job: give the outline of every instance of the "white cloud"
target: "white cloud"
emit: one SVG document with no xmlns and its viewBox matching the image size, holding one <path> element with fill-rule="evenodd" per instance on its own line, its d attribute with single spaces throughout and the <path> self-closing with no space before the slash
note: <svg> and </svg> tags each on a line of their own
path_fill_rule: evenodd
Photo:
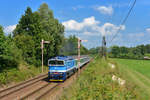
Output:
<svg viewBox="0 0 150 100">
<path fill-rule="evenodd" d="M 111 35 L 117 33 L 118 30 L 125 30 L 125 26 L 124 25 L 120 26 L 117 26 L 113 24 L 110 23 L 106 23 L 101 27 L 101 31 L 100 29 L 102 35 Z"/>
<path fill-rule="evenodd" d="M 12 33 L 13 31 L 16 27 L 16 25 L 10 25 L 6 27 L 4 27 L 4 32 L 8 34 Z"/>
<path fill-rule="evenodd" d="M 112 15 L 114 11 L 115 10 L 111 7 L 113 6 L 107 6 L 109 7 L 105 6 L 101 6 L 94 8 L 101 13 L 107 15 Z"/>
<path fill-rule="evenodd" d="M 87 18 L 84 19 L 83 24 L 87 26 L 89 26 L 96 25 L 100 23 L 100 21 L 96 21 L 94 16 Z"/>
<path fill-rule="evenodd" d="M 147 27 L 146 32 L 150 33 L 150 28 L 148 28 Z"/>
<path fill-rule="evenodd" d="M 114 34 L 119 30 L 117 29 L 124 30 L 125 30 L 125 26 L 124 25 L 120 26 L 117 26 L 113 24 L 109 23 L 105 23 L 105 24 L 100 26 L 99 23 L 100 25 L 100 21 L 95 20 L 95 16 L 94 18 L 93 16 L 88 18 L 83 19 L 83 20 L 82 22 L 78 22 L 74 20 L 71 20 L 63 22 L 63 26 L 64 25 L 66 30 L 64 30 L 70 33 L 71 32 L 82 33 L 88 35 L 110 35 Z"/>
<path fill-rule="evenodd" d="M 83 27 L 83 25 L 82 24 L 77 22 L 74 20 L 71 20 L 61 23 L 65 26 L 66 30 L 69 30 L 67 31 L 71 30 L 78 31 L 82 29 Z"/>
<path fill-rule="evenodd" d="M 87 27 L 99 24 L 100 22 L 95 20 L 95 18 L 93 15 L 92 17 L 86 18 L 81 22 L 76 22 L 78 21 L 72 20 L 66 21 L 62 23 L 65 27 L 66 29 L 66 31 L 80 31 L 84 29 L 86 27 Z"/>
</svg>

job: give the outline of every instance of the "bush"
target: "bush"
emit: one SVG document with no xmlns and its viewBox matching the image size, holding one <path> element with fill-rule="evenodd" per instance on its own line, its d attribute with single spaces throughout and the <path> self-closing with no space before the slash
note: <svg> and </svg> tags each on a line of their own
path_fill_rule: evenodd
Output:
<svg viewBox="0 0 150 100">
<path fill-rule="evenodd" d="M 91 62 L 77 80 L 69 89 L 65 90 L 63 97 L 62 96 L 61 100 L 139 100 L 139 96 L 136 90 L 135 86 L 129 83 L 125 84 L 124 86 L 120 86 L 117 82 L 112 81 L 112 75 L 115 74 L 115 75 L 120 76 L 120 72 L 119 74 L 118 68 L 114 69 L 110 69 L 110 67 L 106 61 L 98 58 L 98 59 L 94 60 L 96 61 Z"/>
</svg>

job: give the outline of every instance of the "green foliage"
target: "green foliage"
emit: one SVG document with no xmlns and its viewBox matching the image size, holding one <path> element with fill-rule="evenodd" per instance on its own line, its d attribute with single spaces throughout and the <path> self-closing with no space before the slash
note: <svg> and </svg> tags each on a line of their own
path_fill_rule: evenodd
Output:
<svg viewBox="0 0 150 100">
<path fill-rule="evenodd" d="M 150 44 L 146 44 L 148 45 L 145 45 L 146 53 L 149 53 L 150 55 Z"/>
<path fill-rule="evenodd" d="M 60 49 L 62 45 L 64 38 L 64 26 L 56 19 L 54 17 L 53 13 L 51 9 L 49 9 L 48 5 L 44 3 L 45 4 L 42 4 L 38 10 L 38 11 L 33 12 L 31 8 L 27 7 L 25 14 L 22 15 L 17 25 L 15 30 L 13 32 L 12 37 L 11 35 L 5 36 L 2 26 L 0 26 L 0 84 L 2 83 L 6 83 L 10 81 L 10 82 L 14 80 L 18 80 L 26 79 L 26 74 L 30 74 L 30 72 L 28 73 L 24 72 L 23 71 L 18 69 L 23 66 L 19 64 L 23 62 L 27 63 L 26 69 L 29 65 L 31 69 L 35 67 L 31 66 L 30 65 L 39 66 L 41 65 L 41 40 L 43 39 L 46 41 L 50 41 L 50 44 L 44 44 L 44 64 L 47 65 L 47 61 L 50 57 L 58 55 Z M 14 78 L 16 77 L 17 79 Z M 11 78 L 13 79 L 8 79 Z"/>
<path fill-rule="evenodd" d="M 85 55 L 89 54 L 89 52 L 87 48 L 82 45 L 81 46 L 81 55 Z"/>
<path fill-rule="evenodd" d="M 145 56 L 150 58 L 150 53 L 146 53 Z"/>
<path fill-rule="evenodd" d="M 25 79 L 27 78 L 23 78 L 24 72 L 22 74 L 21 70 L 17 70 L 21 67 L 20 63 L 24 62 L 27 63 L 27 67 L 29 66 L 35 68 L 32 66 L 40 66 L 41 64 L 41 43 L 42 39 L 45 41 L 50 41 L 50 44 L 44 44 L 44 64 L 47 65 L 47 63 L 48 59 L 59 54 L 60 54 L 60 50 L 63 46 L 64 41 L 67 45 L 71 42 L 73 46 L 73 47 L 68 54 L 66 50 L 64 53 L 68 55 L 73 54 L 77 54 L 77 39 L 76 37 L 72 37 L 68 39 L 65 40 L 64 35 L 64 26 L 60 23 L 58 19 L 54 18 L 53 12 L 48 6 L 46 3 L 43 3 L 37 11 L 33 12 L 31 8 L 29 7 L 28 6 L 25 12 L 21 17 L 12 35 L 5 36 L 2 26 L 0 26 L 0 79 L 0 83 L 5 83 L 9 81 L 15 80 L 22 80 L 21 78 Z M 81 46 L 81 53 L 85 55 L 88 51 L 85 47 Z M 7 72 L 8 71 L 10 71 L 11 75 Z M 13 78 L 16 76 L 18 79 Z M 12 74 L 12 80 L 10 78 Z"/>
<path fill-rule="evenodd" d="M 3 29 L 4 28 L 0 27 L 0 71 L 1 73 L 4 69 L 9 68 L 17 67 L 19 63 L 20 59 L 21 61 L 21 57 L 20 53 L 21 54 L 17 47 L 16 46 L 11 36 L 6 37 L 4 34 Z"/>
<path fill-rule="evenodd" d="M 28 7 L 27 10 L 26 10 L 24 15 L 22 15 L 21 20 L 20 18 L 19 24 L 17 24 L 16 28 L 13 33 L 14 33 L 14 37 L 17 35 L 27 35 L 34 36 L 38 34 L 42 34 L 42 30 L 40 20 L 40 15 L 36 12 L 33 13 L 30 7 Z"/>
<path fill-rule="evenodd" d="M 40 65 L 41 55 L 41 40 L 43 39 L 46 41 L 50 41 L 50 44 L 44 44 L 44 54 L 45 60 L 44 58 L 45 65 L 47 65 L 47 61 L 50 57 L 58 55 L 59 51 L 60 47 L 61 49 L 62 42 L 64 38 L 64 26 L 61 24 L 60 24 L 58 20 L 54 18 L 52 10 L 49 9 L 47 4 L 43 3 L 40 7 L 37 12 L 32 12 L 31 8 L 29 6 L 26 10 L 24 16 L 23 14 L 19 22 L 19 23 L 14 31 L 14 36 L 15 42 L 17 46 L 22 52 L 23 60 L 24 60 L 29 64 Z"/>
<path fill-rule="evenodd" d="M 64 45 L 61 50 L 61 54 L 68 55 L 77 55 L 78 49 L 78 40 L 76 36 L 69 36 L 69 38 L 65 40 L 64 44 L 62 45 Z"/>
<path fill-rule="evenodd" d="M 33 40 L 32 36 L 26 35 L 18 35 L 14 37 L 14 42 L 15 40 L 16 45 L 22 52 L 23 60 L 30 64 L 33 64 L 33 62 L 35 59 L 35 44 Z"/>
<path fill-rule="evenodd" d="M 149 45 L 143 46 L 145 45 L 141 45 L 134 47 L 129 47 L 131 48 L 126 47 L 122 46 L 124 47 L 115 46 L 111 47 L 111 52 L 109 53 L 109 57 L 119 58 L 123 58 L 138 59 L 143 59 L 145 54 L 149 52 L 148 48 L 149 50 Z"/>
<path fill-rule="evenodd" d="M 120 53 L 120 50 L 118 46 L 113 46 L 112 51 L 111 51 L 114 57 L 118 57 Z"/>
<path fill-rule="evenodd" d="M 51 50 L 49 51 L 53 52 L 53 55 L 50 56 L 54 56 L 59 54 L 59 50 L 62 44 L 62 42 L 64 38 L 64 27 L 61 23 L 60 24 L 58 20 L 54 18 L 52 10 L 49 9 L 47 4 L 45 3 L 43 3 L 40 7 L 38 11 L 39 15 L 40 13 L 40 18 L 43 30 L 44 30 L 44 33 L 46 37 L 50 37 L 47 39 L 50 40 L 51 44 L 49 47 Z M 52 48 L 54 49 L 51 49 Z"/>
<path fill-rule="evenodd" d="M 38 75 L 41 73 L 41 69 L 38 67 L 31 66 L 23 64 L 19 65 L 22 67 L 20 68 L 14 68 L 2 70 L 4 71 L 0 73 L 0 88 L 2 85 L 11 84 L 12 82 L 16 83 L 27 80 L 28 79 Z M 47 67 L 44 66 L 44 68 L 45 70 L 43 71 L 47 71 Z M 27 67 L 28 66 L 30 67 Z"/>
<path fill-rule="evenodd" d="M 121 86 L 116 82 L 112 81 L 112 75 L 114 74 L 118 76 L 121 74 L 118 71 L 118 69 L 110 69 L 110 66 L 109 66 L 107 61 L 103 60 L 104 59 L 97 58 L 97 59 L 90 63 L 84 71 L 73 85 L 68 89 L 64 91 L 64 94 L 61 100 L 141 100 L 139 94 L 136 90 L 136 89 L 133 84 L 130 84 L 130 82 L 126 83 L 125 86 Z"/>
<path fill-rule="evenodd" d="M 98 54 L 100 52 L 100 48 L 102 47 L 98 47 L 94 48 L 91 48 L 89 51 L 90 54 Z"/>
<path fill-rule="evenodd" d="M 73 35 L 69 36 L 69 37 L 67 40 L 66 38 L 63 44 L 61 51 L 60 49 L 60 54 L 63 55 L 77 55 L 78 53 L 78 39 L 75 35 L 71 36 Z M 88 50 L 81 44 L 81 48 L 80 49 L 81 55 L 83 55 L 88 54 Z"/>
<path fill-rule="evenodd" d="M 3 28 L 4 27 L 0 26 L 0 56 L 2 56 L 2 55 L 5 51 L 5 41 L 6 39 L 4 35 Z"/>
</svg>

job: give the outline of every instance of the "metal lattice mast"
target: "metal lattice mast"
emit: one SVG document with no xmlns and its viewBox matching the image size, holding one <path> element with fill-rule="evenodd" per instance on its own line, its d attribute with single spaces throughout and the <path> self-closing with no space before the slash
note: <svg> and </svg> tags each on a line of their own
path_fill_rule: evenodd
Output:
<svg viewBox="0 0 150 100">
<path fill-rule="evenodd" d="M 101 50 L 102 48 L 101 52 L 101 56 L 106 58 L 106 43 L 105 36 L 103 36 L 102 39 L 102 45 Z"/>
</svg>

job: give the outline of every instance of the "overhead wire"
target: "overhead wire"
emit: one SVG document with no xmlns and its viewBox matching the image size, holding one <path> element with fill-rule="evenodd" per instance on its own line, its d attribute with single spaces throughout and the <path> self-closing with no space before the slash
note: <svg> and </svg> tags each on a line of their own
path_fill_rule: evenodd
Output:
<svg viewBox="0 0 150 100">
<path fill-rule="evenodd" d="M 124 5 L 119 4 L 119 1 L 118 4 L 114 5 L 117 7 L 115 8 L 118 8 L 116 12 L 118 12 L 117 15 L 120 16 L 120 20 L 118 17 L 116 17 L 118 21 L 118 23 L 116 20 L 116 26 L 119 26 L 122 27 L 120 26 L 122 21 L 124 17 L 123 17 L 125 13 L 121 13 L 123 12 L 125 12 L 121 10 L 122 5 L 123 6 L 126 6 L 126 4 Z M 125 8 L 128 8 L 127 12 L 130 8 L 131 3 L 132 5 L 132 0 L 130 0 L 127 5 L 129 6 Z M 111 41 L 111 36 L 110 39 L 109 41 Z M 114 20 L 115 22 L 115 19 L 111 19 Z M 116 14 L 115 12 L 114 14 Z M 112 22 L 113 22 L 113 21 L 112 20 Z M 119 34 L 119 33 L 118 32 L 118 34 Z M 112 33 L 112 35 L 113 35 L 113 34 Z"/>
<path fill-rule="evenodd" d="M 119 28 L 116 33 L 113 37 L 109 43 L 113 43 L 112 42 L 117 36 L 120 32 L 122 28 L 122 25 L 124 25 L 128 18 L 131 13 L 131 12 L 135 5 L 137 0 L 134 0 L 134 1 L 130 9 L 129 10 L 129 11 L 122 22 L 121 23 L 119 27 Z"/>
<path fill-rule="evenodd" d="M 118 0 L 114 0 L 114 2 L 112 2 L 112 8 L 114 6 L 113 14 L 111 18 L 110 23 L 113 23 L 115 21 L 116 13 L 115 14 L 116 10 L 115 12 L 116 9 L 114 8 L 119 8 L 119 3 Z M 106 41 L 109 40 L 109 37 L 106 37 Z M 121 9 L 119 9 L 119 10 L 120 10 Z M 106 33 L 107 33 L 107 32 L 106 31 Z"/>
<path fill-rule="evenodd" d="M 121 23 L 119 27 L 119 28 L 116 33 L 110 41 L 109 43 L 113 43 L 112 42 L 117 36 L 120 32 L 122 28 L 122 25 L 124 25 L 128 18 L 130 14 L 136 3 L 136 0 L 134 0 L 133 4 L 132 5 L 127 14 Z M 131 2 L 131 0 L 130 1 L 128 5 L 129 6 Z M 97 55 L 95 58 L 97 58 L 99 56 Z M 100 49 L 99 51 L 98 49 L 98 55 L 99 53 Z M 113 21 L 112 17 L 111 18 Z M 115 16 L 115 15 L 114 14 L 114 16 Z M 121 20 L 122 20 L 122 19 L 121 18 Z M 100 48 L 101 50 L 101 47 Z"/>
<path fill-rule="evenodd" d="M 105 18 L 106 21 L 111 23 L 112 22 L 114 17 L 115 17 L 115 14 L 111 14 L 113 15 L 108 15 L 107 19 Z M 112 0 L 112 5 L 111 6 L 112 8 L 114 4 L 119 4 L 117 2 L 117 0 Z M 101 49 L 101 45 L 98 51 L 98 55 L 100 53 L 102 48 Z M 118 6 L 119 5 L 117 5 L 117 6 Z"/>
<path fill-rule="evenodd" d="M 109 17 L 105 18 L 106 22 L 112 23 L 110 22 L 112 22 L 114 17 L 115 17 L 115 14 L 112 13 L 112 15 L 108 15 L 108 16 Z M 108 6 L 114 7 L 113 6 L 113 5 L 118 4 L 117 1 L 118 0 L 112 0 L 112 4 Z M 101 50 L 101 46 L 98 51 L 99 54 Z M 113 12 L 114 12 L 114 11 L 113 10 Z M 107 31 L 106 32 L 107 34 Z"/>
</svg>

